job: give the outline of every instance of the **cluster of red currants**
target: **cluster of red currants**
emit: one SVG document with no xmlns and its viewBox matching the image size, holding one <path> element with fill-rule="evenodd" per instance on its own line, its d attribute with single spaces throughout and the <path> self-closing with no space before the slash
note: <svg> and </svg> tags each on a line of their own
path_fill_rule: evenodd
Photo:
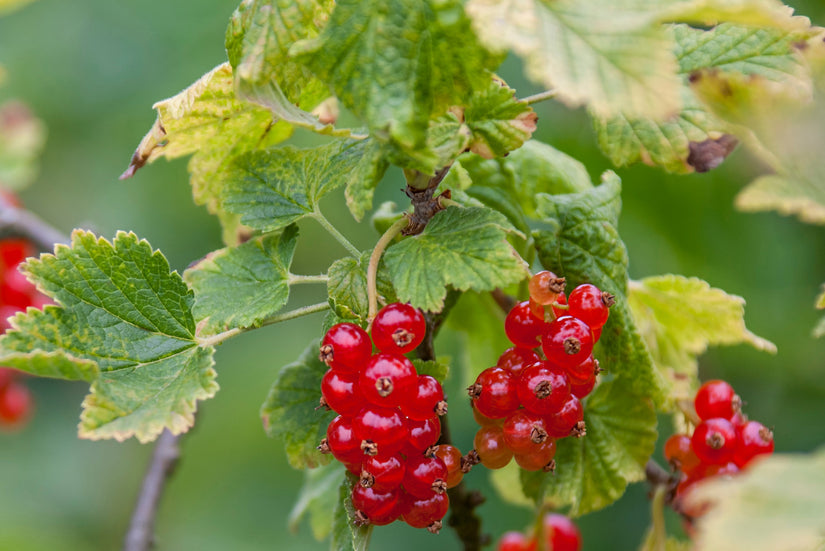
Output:
<svg viewBox="0 0 825 551">
<path fill-rule="evenodd" d="M 418 346 L 425 338 L 426 324 L 420 311 L 408 304 L 392 303 L 380 310 L 373 321 L 370 334 L 354 323 L 340 323 L 330 328 L 321 342 L 320 359 L 330 368 L 324 376 L 321 385 L 321 404 L 339 414 L 327 427 L 327 436 L 318 448 L 331 454 L 359 478 L 352 491 L 352 503 L 356 511 L 356 522 L 384 525 L 401 518 L 410 525 L 437 533 L 449 506 L 446 489 L 459 483 L 463 474 L 460 469 L 461 453 L 450 445 L 435 446 L 441 434 L 440 415 L 446 414 L 447 406 L 440 382 L 428 375 L 419 375 L 411 361 L 404 356 Z M 378 351 L 373 355 L 373 342 Z"/>
<path fill-rule="evenodd" d="M 729 383 L 721 380 L 711 380 L 701 386 L 694 400 L 695 411 L 700 421 L 691 435 L 683 434 L 672 435 L 665 443 L 664 454 L 673 467 L 682 472 L 682 478 L 676 489 L 676 498 L 681 499 L 696 482 L 712 477 L 733 475 L 746 468 L 759 456 L 771 454 L 774 449 L 773 432 L 760 423 L 748 420 L 741 410 L 742 402 Z"/>
<path fill-rule="evenodd" d="M 8 318 L 30 306 L 41 308 L 50 302 L 18 270 L 19 264 L 26 258 L 33 255 L 36 251 L 26 239 L 8 238 L 0 241 L 0 323 L 3 332 L 10 328 Z M 0 367 L 0 427 L 15 428 L 21 426 L 30 415 L 34 402 L 27 387 L 19 381 L 16 370 Z"/>
<path fill-rule="evenodd" d="M 542 548 L 546 551 L 580 551 L 582 546 L 582 538 L 578 527 L 566 516 L 551 512 L 543 517 L 542 522 L 543 538 L 544 544 Z M 535 534 L 527 534 L 520 532 L 512 531 L 505 533 L 499 541 L 496 551 L 536 551 L 538 547 L 538 540 Z"/>
<path fill-rule="evenodd" d="M 613 296 L 590 284 L 578 285 L 567 298 L 564 293 L 565 280 L 546 270 L 534 275 L 529 282 L 530 300 L 518 303 L 505 318 L 505 332 L 515 346 L 505 351 L 494 366 L 483 371 L 468 389 L 476 420 L 481 426 L 474 439 L 474 450 L 468 454 L 470 462 L 479 462 L 491 469 L 503 468 L 513 457 L 521 468 L 531 471 L 552 471 L 555 467 L 556 440 L 569 436 L 581 437 L 586 433 L 581 400 L 593 390 L 599 370 L 598 362 L 592 357 L 592 350 L 609 315 L 609 308 L 614 302 Z"/>
</svg>

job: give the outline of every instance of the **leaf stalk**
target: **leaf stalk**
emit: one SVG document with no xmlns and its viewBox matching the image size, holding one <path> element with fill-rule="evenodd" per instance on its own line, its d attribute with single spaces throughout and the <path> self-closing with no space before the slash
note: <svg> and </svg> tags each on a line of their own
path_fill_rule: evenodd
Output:
<svg viewBox="0 0 825 551">
<path fill-rule="evenodd" d="M 371 323 L 377 312 L 377 275 L 379 262 L 384 251 L 389 245 L 391 241 L 405 229 L 409 223 L 409 218 L 405 215 L 390 226 L 390 227 L 381 237 L 376 244 L 370 257 L 368 266 L 367 275 L 368 311 L 368 322 Z"/>
<path fill-rule="evenodd" d="M 361 253 L 342 233 L 338 231 L 320 211 L 316 209 L 312 215 L 309 215 L 313 218 L 349 252 L 354 258 L 359 258 Z"/>
</svg>

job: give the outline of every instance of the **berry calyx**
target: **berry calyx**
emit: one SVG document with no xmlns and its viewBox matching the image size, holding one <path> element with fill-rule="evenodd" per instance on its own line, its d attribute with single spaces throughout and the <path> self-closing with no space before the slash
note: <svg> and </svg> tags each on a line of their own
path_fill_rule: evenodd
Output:
<svg viewBox="0 0 825 551">
<path fill-rule="evenodd" d="M 542 349 L 548 361 L 565 368 L 573 367 L 581 363 L 590 356 L 593 346 L 593 336 L 589 326 L 584 322 L 572 316 L 562 316 L 549 324 L 542 336 Z"/>
<path fill-rule="evenodd" d="M 406 420 L 396 408 L 388 408 L 371 405 L 367 405 L 353 419 L 352 426 L 353 432 L 363 452 L 368 455 L 391 454 L 400 450 L 407 441 L 410 435 Z"/>
<path fill-rule="evenodd" d="M 553 273 L 549 271 L 541 271 L 532 276 L 528 284 L 528 289 L 530 297 L 537 303 L 543 306 L 550 305 L 555 301 L 559 294 L 563 293 L 565 288 L 565 278 L 558 277 Z"/>
<path fill-rule="evenodd" d="M 420 455 L 408 458 L 406 465 L 403 481 L 404 488 L 409 494 L 421 498 L 429 497 L 433 493 L 444 493 L 447 489 L 446 479 L 448 474 L 447 467 L 441 459 L 434 455 Z"/>
<path fill-rule="evenodd" d="M 410 419 L 421 420 L 425 420 L 437 415 L 441 416 L 447 413 L 447 405 L 441 384 L 434 378 L 428 375 L 419 375 L 415 386 L 409 393 L 402 397 L 400 405 L 402 413 Z"/>
<path fill-rule="evenodd" d="M 692 448 L 701 461 L 708 464 L 723 464 L 732 460 L 738 443 L 735 427 L 727 419 L 719 418 L 713 418 L 702 421 L 695 429 L 691 440 Z"/>
<path fill-rule="evenodd" d="M 360 374 L 358 384 L 361 394 L 370 402 L 376 405 L 391 407 L 400 405 L 405 395 L 411 391 L 418 378 L 415 368 L 410 360 L 403 356 L 396 354 L 381 353 L 371 357 Z"/>
<path fill-rule="evenodd" d="M 529 454 L 540 444 L 548 439 L 548 433 L 545 424 L 544 418 L 539 415 L 524 409 L 522 409 L 509 416 L 505 421 L 503 428 L 504 440 L 507 446 L 513 453 L 522 454 Z"/>
<path fill-rule="evenodd" d="M 392 303 L 380 309 L 372 323 L 371 334 L 376 347 L 382 352 L 400 354 L 405 354 L 413 350 L 423 341 L 426 331 L 426 322 L 421 312 L 416 308 L 408 304 Z"/>
<path fill-rule="evenodd" d="M 774 440 L 772 431 L 760 423 L 755 421 L 749 421 L 741 427 L 737 429 L 738 439 L 738 444 L 733 456 L 733 461 L 738 467 L 743 468 L 753 461 L 757 456 L 771 454 L 774 450 Z"/>
<path fill-rule="evenodd" d="M 570 398 L 570 384 L 564 369 L 545 361 L 536 363 L 524 369 L 519 377 L 516 387 L 517 395 L 520 402 L 527 410 L 540 415 L 551 415 L 557 413 Z"/>
<path fill-rule="evenodd" d="M 600 328 L 606 323 L 609 315 L 609 307 L 615 303 L 615 298 L 611 294 L 601 291 L 595 285 L 589 284 L 582 284 L 577 287 L 571 292 L 567 298 L 569 308 L 568 314 L 581 320 L 593 329 Z"/>
</svg>

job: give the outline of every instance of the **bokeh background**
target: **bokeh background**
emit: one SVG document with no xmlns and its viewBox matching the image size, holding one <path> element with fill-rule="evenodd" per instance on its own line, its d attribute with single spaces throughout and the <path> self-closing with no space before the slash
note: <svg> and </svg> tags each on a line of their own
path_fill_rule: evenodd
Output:
<svg viewBox="0 0 825 551">
<path fill-rule="evenodd" d="M 191 200 L 185 160 L 146 167 L 130 182 L 117 181 L 140 138 L 154 121 L 152 102 L 173 95 L 225 59 L 222 36 L 236 0 L 148 0 L 123 2 L 38 0 L 0 20 L 0 63 L 8 72 L 0 99 L 15 97 L 26 101 L 49 129 L 37 183 L 21 194 L 25 205 L 65 232 L 80 226 L 111 238 L 117 230 L 132 230 L 164 252 L 177 270 L 221 245 L 217 222 Z M 747 402 L 747 413 L 775 428 L 777 452 L 807 452 L 825 443 L 825 342 L 809 336 L 819 316 L 812 304 L 825 276 L 825 229 L 772 213 L 744 214 L 733 209 L 733 196 L 764 167 L 740 148 L 715 172 L 678 178 L 643 166 L 618 171 L 624 182 L 621 231 L 629 250 L 633 278 L 672 272 L 699 277 L 747 300 L 746 320 L 751 330 L 779 345 L 775 357 L 744 347 L 712 350 L 701 359 L 702 376 L 729 379 Z M 296 534 L 287 532 L 286 521 L 303 476 L 287 466 L 280 442 L 265 437 L 257 412 L 280 367 L 296 358 L 308 341 L 321 335 L 319 315 L 259 330 L 222 345 L 216 356 L 221 392 L 200 407 L 197 425 L 183 442 L 183 460 L 164 497 L 158 521 L 158 550 L 205 550 L 324 549 L 327 544 L 314 542 L 305 523 Z M 38 406 L 34 417 L 23 432 L 0 433 L 0 550 L 111 550 L 120 546 L 151 448 L 134 442 L 90 442 L 77 439 L 75 430 L 86 385 L 29 379 Z M 645 485 L 633 485 L 617 504 L 579 520 L 587 549 L 636 549 L 649 520 Z M 547 103 L 536 105 L 540 120 L 537 138 L 583 160 L 595 178 L 610 165 L 596 148 L 594 135 L 583 113 Z M 311 221 L 303 224 L 293 272 L 320 273 L 343 251 Z M 438 538 L 398 524 L 375 531 L 373 549 L 458 549 L 456 537 L 446 528 Z M 479 511 L 494 538 L 507 529 L 523 529 L 530 521 L 529 511 L 501 504 L 492 494 L 485 470 L 477 469 L 466 480 L 492 497 Z M 324 199 L 323 210 L 359 247 L 370 248 L 377 237 L 368 224 L 355 225 L 338 194 Z M 454 408 L 451 416 L 459 447 L 470 449 L 473 431 L 468 408 Z M 524 96 L 540 90 L 522 78 L 518 59 L 508 59 L 500 74 Z M 403 203 L 400 173 L 391 170 L 375 199 Z M 825 24 L 825 6 L 817 0 L 792 2 L 799 12 Z M 293 294 L 294 305 L 322 300 L 324 289 L 301 286 Z M 448 395 L 460 396 L 459 381 L 448 381 Z"/>
</svg>

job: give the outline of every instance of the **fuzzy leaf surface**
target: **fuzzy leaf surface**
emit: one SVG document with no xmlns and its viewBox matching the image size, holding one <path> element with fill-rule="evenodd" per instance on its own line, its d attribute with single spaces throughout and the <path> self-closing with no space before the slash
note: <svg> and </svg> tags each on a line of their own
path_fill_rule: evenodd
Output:
<svg viewBox="0 0 825 551">
<path fill-rule="evenodd" d="M 644 480 L 644 467 L 653 452 L 657 436 L 655 411 L 651 402 L 635 393 L 626 380 L 615 380 L 600 384 L 588 398 L 584 406 L 587 434 L 581 438 L 569 437 L 558 441 L 555 459 L 557 466 L 555 473 L 522 472 L 523 493 L 540 503 L 545 502 L 557 507 L 569 506 L 569 515 L 575 517 L 606 507 L 620 498 L 629 483 Z"/>
<path fill-rule="evenodd" d="M 742 474 L 729 480 L 716 480 L 697 485 L 689 498 L 692 502 L 713 504 L 713 514 L 704 515 L 698 522 L 696 547 L 708 551 L 720 551 L 732 549 L 748 549 L 754 551 L 766 551 L 778 549 L 785 551 L 819 551 L 825 547 L 825 450 L 821 449 L 811 454 L 777 454 L 755 463 Z"/>
<path fill-rule="evenodd" d="M 776 353 L 776 345 L 751 333 L 746 327 L 744 320 L 744 299 L 712 287 L 701 279 L 672 275 L 664 275 L 631 282 L 627 300 L 638 329 L 643 337 L 660 372 L 673 387 L 669 395 L 687 398 L 693 395 L 698 387 L 698 356 L 704 353 L 710 345 L 730 345 L 744 343 L 768 352 Z"/>
<path fill-rule="evenodd" d="M 666 117 L 679 108 L 678 82 L 671 41 L 663 26 L 656 22 L 653 11 L 641 9 L 633 0 L 612 1 L 596 0 L 469 0 L 466 10 L 473 20 L 478 34 L 491 49 L 498 51 L 510 49 L 524 59 L 528 76 L 537 82 L 557 90 L 559 99 L 570 106 L 586 105 L 596 114 L 607 116 L 622 112 L 655 117 Z"/>
<path fill-rule="evenodd" d="M 297 361 L 282 368 L 261 409 L 262 420 L 267 434 L 283 440 L 289 464 L 297 469 L 311 468 L 330 463 L 331 456 L 322 454 L 316 448 L 322 439 L 326 437 L 326 429 L 329 423 L 335 416 L 335 412 L 317 409 L 321 395 L 320 390 L 321 380 L 328 367 L 319 360 L 319 341 L 313 341 L 305 350 Z"/>
<path fill-rule="evenodd" d="M 120 441 L 133 436 L 142 442 L 152 441 L 166 428 L 177 434 L 187 431 L 193 423 L 197 401 L 212 397 L 217 390 L 211 346 L 200 347 L 195 336 L 195 322 L 191 311 L 193 296 L 178 274 L 170 271 L 167 260 L 147 243 L 130 233 L 120 232 L 111 243 L 88 232 L 77 230 L 72 234 L 71 246 L 57 245 L 54 252 L 26 262 L 23 269 L 40 290 L 58 302 L 59 306 L 47 306 L 44 311 L 31 309 L 12 318 L 13 329 L 0 338 L 0 354 L 4 364 L 38 375 L 90 381 L 91 391 L 84 401 L 79 430 L 80 437 L 92 439 L 114 438 Z"/>
<path fill-rule="evenodd" d="M 126 171 L 120 178 L 130 177 L 141 167 L 162 157 L 169 159 L 192 155 L 188 167 L 194 200 L 197 204 L 206 206 L 209 212 L 218 216 L 224 229 L 224 241 L 228 244 L 237 244 L 238 217 L 223 208 L 222 188 L 228 178 L 226 173 L 235 157 L 247 152 L 277 144 L 288 138 L 292 132 L 291 125 L 274 120 L 269 110 L 240 100 L 235 95 L 232 69 L 228 63 L 224 63 L 206 74 L 189 87 L 175 96 L 156 103 L 153 107 L 158 113 L 158 119 L 139 145 Z"/>
<path fill-rule="evenodd" d="M 503 215 L 490 209 L 476 207 L 464 208 L 450 207 L 435 214 L 421 234 L 406 238 L 388 248 L 385 254 L 385 261 L 399 299 L 426 311 L 438 312 L 442 308 L 447 292 L 447 286 L 460 290 L 488 291 L 515 283 L 527 277 L 527 269 L 523 262 L 514 252 L 506 240 L 507 233 L 515 231 Z"/>
<path fill-rule="evenodd" d="M 333 462 L 329 465 L 304 471 L 304 482 L 297 499 L 289 515 L 288 524 L 290 531 L 297 532 L 301 521 L 308 516 L 311 530 L 316 540 L 321 541 L 327 538 L 331 532 L 334 513 L 337 501 L 330 496 L 336 496 L 346 473 L 345 467 L 340 462 Z"/>
<path fill-rule="evenodd" d="M 603 175 L 603 183 L 589 191 L 574 194 L 554 195 L 541 194 L 537 196 L 537 210 L 545 227 L 533 232 L 539 259 L 544 267 L 567 279 L 568 289 L 572 290 L 575 285 L 588 282 L 616 297 L 616 304 L 611 308 L 609 320 L 603 329 L 598 357 L 602 367 L 617 377 L 628 378 L 637 395 L 648 397 L 658 404 L 664 400 L 663 379 L 656 369 L 648 349 L 637 328 L 627 302 L 628 262 L 626 247 L 619 236 L 617 226 L 621 203 L 621 186 L 618 177 L 610 171 Z"/>
<path fill-rule="evenodd" d="M 330 547 L 331 551 L 367 551 L 374 525 L 366 525 L 358 526 L 354 523 L 355 511 L 351 499 L 351 495 L 354 482 L 350 476 L 345 476 L 339 487 L 332 521 L 332 535 Z"/>
<path fill-rule="evenodd" d="M 272 316 L 286 304 L 289 296 L 290 274 L 289 269 L 297 241 L 298 230 L 296 226 L 289 226 L 281 233 L 256 237 L 237 247 L 220 249 L 211 253 L 184 272 L 184 279 L 191 287 L 195 294 L 194 316 L 199 325 L 198 332 L 200 336 L 212 335 L 231 328 L 246 328 L 258 325 L 265 319 Z"/>
</svg>

